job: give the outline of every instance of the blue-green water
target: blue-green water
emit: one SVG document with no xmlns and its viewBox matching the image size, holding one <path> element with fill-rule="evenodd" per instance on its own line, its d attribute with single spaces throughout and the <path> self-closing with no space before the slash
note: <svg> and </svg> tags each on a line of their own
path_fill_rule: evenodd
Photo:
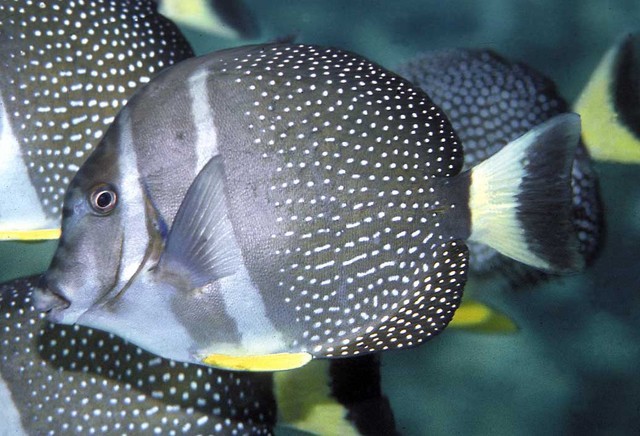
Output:
<svg viewBox="0 0 640 436">
<path fill-rule="evenodd" d="M 450 330 L 418 349 L 389 353 L 383 359 L 383 385 L 395 411 L 398 428 L 403 434 L 473 434 L 640 434 L 640 381 L 638 375 L 640 353 L 640 167 L 597 163 L 608 226 L 606 244 L 598 261 L 589 271 L 516 293 L 505 292 L 492 283 L 471 282 L 466 289 L 476 298 L 498 307 L 517 321 L 521 332 L 506 336 L 491 336 Z M 571 101 L 577 96 L 605 50 L 625 32 L 640 28 L 640 1 L 509 1 L 505 0 L 469 1 L 277 1 L 255 0 L 246 2 L 255 13 L 262 30 L 261 42 L 293 35 L 296 41 L 336 46 L 355 51 L 389 68 L 425 50 L 453 47 L 489 47 L 512 59 L 526 62 L 555 80 L 564 96 Z M 0 275 L 4 279 L 44 269 L 55 243 L 0 245 L 0 256 L 5 266 Z M 199 54 L 242 43 L 186 31 Z"/>
</svg>

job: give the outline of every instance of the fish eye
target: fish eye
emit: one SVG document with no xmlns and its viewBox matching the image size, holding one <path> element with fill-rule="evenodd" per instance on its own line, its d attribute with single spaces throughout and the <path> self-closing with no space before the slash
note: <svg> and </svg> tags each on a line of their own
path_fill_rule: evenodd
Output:
<svg viewBox="0 0 640 436">
<path fill-rule="evenodd" d="M 107 215 L 116 207 L 118 198 L 116 191 L 111 185 L 105 184 L 101 184 L 94 187 L 90 195 L 90 204 L 94 211 L 101 215 Z"/>
</svg>

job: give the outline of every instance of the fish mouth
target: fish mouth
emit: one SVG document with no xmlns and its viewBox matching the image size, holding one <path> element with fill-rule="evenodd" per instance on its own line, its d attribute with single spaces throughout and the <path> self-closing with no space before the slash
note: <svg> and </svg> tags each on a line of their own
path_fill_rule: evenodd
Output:
<svg viewBox="0 0 640 436">
<path fill-rule="evenodd" d="M 61 322 L 64 316 L 64 312 L 71 306 L 71 302 L 64 294 L 64 292 L 47 282 L 47 278 L 43 276 L 37 286 L 35 287 L 33 296 L 34 300 L 34 306 L 37 310 L 42 311 L 47 313 L 47 318 L 53 322 Z"/>
</svg>

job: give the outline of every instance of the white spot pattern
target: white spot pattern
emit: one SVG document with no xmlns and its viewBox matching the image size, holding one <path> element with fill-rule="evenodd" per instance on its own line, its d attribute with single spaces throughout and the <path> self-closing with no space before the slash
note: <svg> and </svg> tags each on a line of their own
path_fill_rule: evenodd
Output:
<svg viewBox="0 0 640 436">
<path fill-rule="evenodd" d="M 235 108 L 245 113 L 242 144 L 221 138 L 219 142 L 225 161 L 230 201 L 235 211 L 235 224 L 252 277 L 262 291 L 275 319 L 282 315 L 282 300 L 294 314 L 298 326 L 282 325 L 284 331 L 300 328 L 293 346 L 322 356 L 349 355 L 418 344 L 443 329 L 457 306 L 466 271 L 466 248 L 439 230 L 442 212 L 453 206 L 456 199 L 441 200 L 430 179 L 456 175 L 462 166 L 462 151 L 448 122 L 427 96 L 397 76 L 360 57 L 339 50 L 293 45 L 250 50 L 212 66 L 212 74 L 232 77 L 234 96 L 245 90 Z M 246 196 L 258 185 L 268 200 L 266 205 Z M 265 215 L 255 212 L 267 209 L 274 219 L 273 227 L 265 226 Z"/>
<path fill-rule="evenodd" d="M 138 86 L 147 82 L 160 69 L 192 55 L 191 50 L 175 27 L 155 12 L 156 4 L 147 0 L 126 2 L 101 0 L 63 1 L 10 0 L 0 4 L 0 42 L 3 47 L 3 55 L 9 67 L 2 72 L 1 86 L 13 93 L 4 97 L 15 135 L 19 138 L 31 179 L 47 214 L 58 219 L 65 189 L 80 165 L 97 143 L 119 109 Z"/>
<path fill-rule="evenodd" d="M 64 433 L 87 434 L 153 434 L 269 434 L 275 421 L 275 406 L 269 374 L 232 373 L 163 359 L 146 352 L 112 335 L 84 327 L 55 325 L 44 321 L 42 314 L 35 311 L 30 301 L 34 280 L 19 280 L 0 286 L 0 342 L 2 349 L 0 372 L 12 391 L 17 408 L 29 415 L 24 429 L 30 434 L 55 434 Z"/>
</svg>

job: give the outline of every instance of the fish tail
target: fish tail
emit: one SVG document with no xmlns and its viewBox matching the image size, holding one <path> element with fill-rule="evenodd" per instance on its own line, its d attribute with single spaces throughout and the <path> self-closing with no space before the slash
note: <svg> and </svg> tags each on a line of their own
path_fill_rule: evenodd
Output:
<svg viewBox="0 0 640 436">
<path fill-rule="evenodd" d="M 566 272 L 579 270 L 584 264 L 584 259 L 579 250 L 578 238 L 572 223 L 572 203 L 571 170 L 576 148 L 580 137 L 580 117 L 576 114 L 568 113 L 557 116 L 538 126 L 506 146 L 497 154 L 472 169 L 469 196 L 469 203 L 471 215 L 471 235 L 469 239 L 489 245 L 503 254 L 531 266 L 550 272 Z"/>
<path fill-rule="evenodd" d="M 575 105 L 574 110 L 579 113 L 584 121 L 583 138 L 591 156 L 597 160 L 629 164 L 640 164 L 640 73 L 640 31 L 628 35 L 607 52 L 591 76 Z"/>
<path fill-rule="evenodd" d="M 374 434 L 397 435 L 394 414 L 388 399 L 382 390 L 380 355 L 370 354 L 341 359 L 315 360 L 301 368 L 291 371 L 283 371 L 274 373 L 274 392 L 278 405 L 279 425 L 311 434 L 336 435 L 359 435 Z"/>
</svg>

